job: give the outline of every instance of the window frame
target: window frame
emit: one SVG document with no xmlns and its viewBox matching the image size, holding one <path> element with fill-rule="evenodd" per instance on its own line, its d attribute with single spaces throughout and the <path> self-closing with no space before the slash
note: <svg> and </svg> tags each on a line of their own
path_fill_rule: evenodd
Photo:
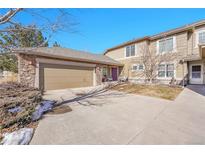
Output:
<svg viewBox="0 0 205 154">
<path fill-rule="evenodd" d="M 165 65 L 165 76 L 161 77 L 158 76 L 159 72 L 159 70 L 158 68 L 157 70 L 157 78 L 160 79 L 169 79 L 176 78 L 176 72 L 175 63 L 162 63 L 158 65 L 158 67 L 159 68 L 159 65 Z M 169 77 L 167 76 L 168 70 L 168 65 L 173 65 L 173 77 Z M 170 72 L 170 71 L 169 70 L 169 72 Z"/>
<path fill-rule="evenodd" d="M 133 45 L 129 45 L 125 47 L 124 56 L 126 58 L 136 57 L 137 48 L 136 44 L 131 44 Z M 128 57 L 127 55 L 127 48 L 130 48 L 129 55 Z M 130 55 L 132 54 L 132 47 L 134 47 L 134 55 Z"/>
<path fill-rule="evenodd" d="M 205 29 L 201 29 L 203 30 L 198 30 L 196 33 L 196 41 L 195 48 L 197 48 L 199 44 L 199 34 L 201 33 L 205 33 Z M 204 44 L 205 44 L 205 43 L 204 42 Z"/>
<path fill-rule="evenodd" d="M 171 52 L 176 52 L 176 36 L 172 36 L 170 37 L 165 38 L 158 40 L 157 41 L 157 54 L 163 54 Z M 171 51 L 165 50 L 162 52 L 160 52 L 160 41 L 165 41 L 171 39 L 172 37 L 173 41 L 173 47 Z"/>
<path fill-rule="evenodd" d="M 169 78 L 175 77 L 174 72 L 175 68 L 174 70 L 174 64 L 173 63 L 170 63 L 166 64 L 166 77 Z M 173 65 L 173 70 L 169 70 L 168 67 L 168 65 Z M 169 77 L 171 76 L 168 76 L 168 72 L 173 72 L 173 76 Z"/>
<path fill-rule="evenodd" d="M 135 72 L 140 72 L 144 71 L 144 65 L 143 64 L 132 64 L 132 71 Z M 139 69 L 139 66 L 142 65 L 143 67 L 143 69 Z M 138 69 L 133 69 L 133 67 L 136 67 Z"/>
<path fill-rule="evenodd" d="M 157 73 L 157 77 L 160 78 L 166 78 L 166 64 L 164 62 L 163 64 L 159 64 L 158 66 Z M 162 65 L 164 65 L 164 70 L 159 70 L 159 66 Z M 164 72 L 164 76 L 159 76 L 159 72 Z"/>
</svg>

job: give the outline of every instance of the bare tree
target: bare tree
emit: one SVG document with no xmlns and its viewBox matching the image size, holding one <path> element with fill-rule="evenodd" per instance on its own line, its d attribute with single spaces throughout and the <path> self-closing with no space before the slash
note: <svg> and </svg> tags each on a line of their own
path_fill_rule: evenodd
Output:
<svg viewBox="0 0 205 154">
<path fill-rule="evenodd" d="M 158 71 L 159 67 L 160 64 L 172 62 L 172 61 L 177 60 L 177 54 L 176 52 L 172 52 L 160 53 L 157 52 L 156 48 L 152 48 L 149 44 L 148 42 L 144 43 L 143 42 L 140 46 L 139 44 L 139 49 L 138 49 L 140 56 L 140 58 L 136 60 L 133 60 L 132 63 L 137 61 L 138 63 L 143 65 L 143 70 L 139 71 L 137 75 L 139 78 L 143 78 L 144 79 L 146 83 L 152 84 L 155 80 L 158 75 Z"/>
</svg>

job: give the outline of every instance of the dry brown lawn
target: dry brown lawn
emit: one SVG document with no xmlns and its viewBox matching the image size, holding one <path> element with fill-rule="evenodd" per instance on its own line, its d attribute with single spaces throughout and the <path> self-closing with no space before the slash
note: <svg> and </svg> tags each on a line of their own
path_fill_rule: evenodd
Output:
<svg viewBox="0 0 205 154">
<path fill-rule="evenodd" d="M 184 88 L 170 86 L 166 85 L 151 85 L 133 84 L 120 84 L 116 86 L 111 89 L 116 90 L 118 91 L 130 93 L 134 94 L 143 95 L 155 97 L 171 100 L 174 100 L 180 93 L 183 89 Z"/>
</svg>

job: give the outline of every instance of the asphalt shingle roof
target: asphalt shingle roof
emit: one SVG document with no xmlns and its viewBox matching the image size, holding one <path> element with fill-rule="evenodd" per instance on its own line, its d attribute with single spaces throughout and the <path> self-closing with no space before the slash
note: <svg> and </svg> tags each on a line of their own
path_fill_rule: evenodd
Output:
<svg viewBox="0 0 205 154">
<path fill-rule="evenodd" d="M 76 50 L 68 48 L 54 47 L 51 48 L 47 47 L 41 47 L 37 48 L 26 48 L 16 49 L 12 52 L 16 53 L 20 53 L 34 55 L 49 57 L 55 58 L 72 60 L 88 62 L 104 64 L 113 65 L 122 65 L 121 63 L 107 56 L 100 54 L 93 54 L 88 52 Z"/>
</svg>

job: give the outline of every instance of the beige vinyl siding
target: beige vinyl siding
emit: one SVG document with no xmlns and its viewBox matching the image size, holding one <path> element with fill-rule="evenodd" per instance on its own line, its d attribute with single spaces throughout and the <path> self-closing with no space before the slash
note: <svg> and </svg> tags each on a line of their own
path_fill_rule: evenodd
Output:
<svg viewBox="0 0 205 154">
<path fill-rule="evenodd" d="M 156 41 L 151 41 L 149 46 L 149 50 L 153 52 L 157 52 L 157 41 L 155 40 Z"/>
<path fill-rule="evenodd" d="M 205 26 L 200 26 L 202 27 L 197 27 L 194 31 L 194 32 L 190 34 L 188 41 L 188 55 L 193 55 L 191 54 L 195 55 L 199 55 L 199 49 L 197 43 L 196 45 L 197 41 L 196 43 L 197 37 L 197 32 L 201 30 L 205 30 Z"/>
<path fill-rule="evenodd" d="M 181 64 L 178 63 L 176 66 L 176 78 L 180 79 L 184 79 L 188 77 L 188 67 L 187 63 Z"/>
<path fill-rule="evenodd" d="M 183 32 L 185 33 L 176 34 L 175 37 L 176 35 L 176 50 L 178 54 L 178 58 L 182 58 L 180 57 L 185 56 L 187 55 L 188 44 L 187 40 L 189 39 L 187 38 L 188 36 L 187 32 Z"/>
<path fill-rule="evenodd" d="M 124 66 L 121 72 L 120 76 L 125 77 L 131 78 L 136 77 L 136 72 L 132 71 L 132 65 L 135 64 L 139 64 L 140 62 L 140 58 L 139 57 L 135 57 L 135 58 L 126 59 L 122 60 L 119 61 L 123 64 L 124 64 Z"/>
<path fill-rule="evenodd" d="M 111 58 L 116 60 L 120 59 L 125 58 L 125 47 L 124 47 L 110 51 L 107 53 L 106 52 L 106 56 L 110 57 Z"/>
<path fill-rule="evenodd" d="M 63 65 L 47 64 L 40 64 L 40 85 L 43 90 L 53 90 L 60 89 L 73 88 L 84 87 L 93 86 L 93 68 L 82 67 L 70 66 Z"/>
</svg>

